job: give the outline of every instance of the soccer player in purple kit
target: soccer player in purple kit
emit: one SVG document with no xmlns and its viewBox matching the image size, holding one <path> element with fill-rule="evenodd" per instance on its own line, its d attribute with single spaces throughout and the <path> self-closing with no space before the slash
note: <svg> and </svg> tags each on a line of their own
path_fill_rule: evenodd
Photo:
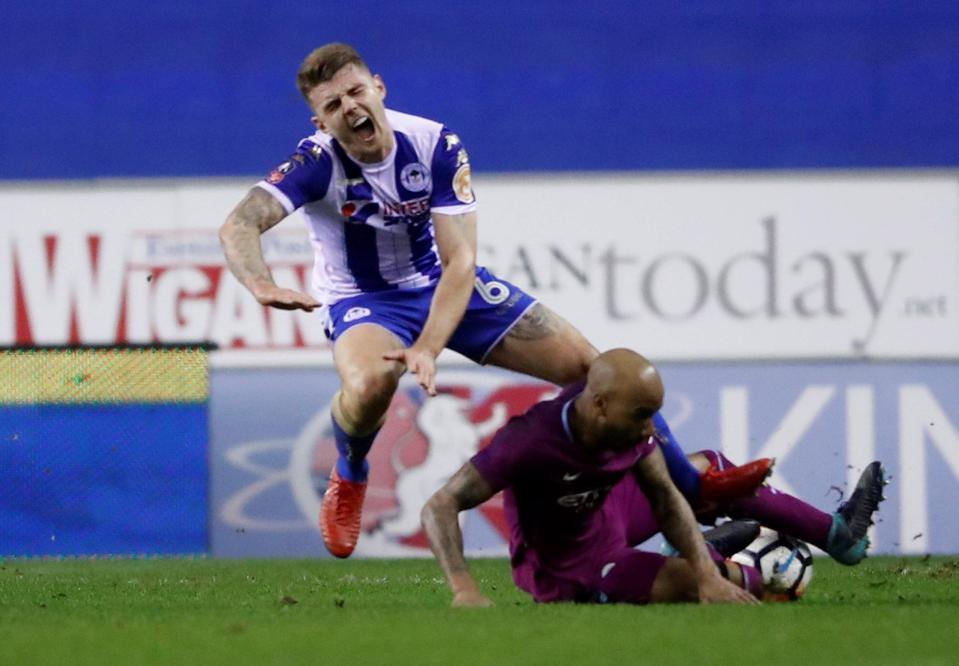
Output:
<svg viewBox="0 0 959 666">
<path fill-rule="evenodd" d="M 316 133 L 300 142 L 294 154 L 251 190 L 229 215 L 219 234 L 231 272 L 262 304 L 282 309 L 323 310 L 341 385 L 332 402 L 332 425 L 339 456 L 323 499 L 320 522 L 325 544 L 332 554 L 345 558 L 353 552 L 359 536 L 368 469 L 366 456 L 382 424 L 401 375 L 408 369 L 430 395 L 435 394 L 436 357 L 446 346 L 476 361 L 510 369 L 560 385 L 580 380 L 597 352 L 578 330 L 514 285 L 476 265 L 476 203 L 471 186 L 469 157 L 458 136 L 440 123 L 385 108 L 386 85 L 348 44 L 328 44 L 308 54 L 297 74 L 298 87 L 312 110 Z M 259 236 L 297 210 L 306 221 L 315 256 L 310 295 L 276 285 L 263 259 Z M 664 449 L 671 475 L 691 500 L 748 493 L 768 474 L 772 461 L 762 460 L 740 468 L 696 470 L 672 440 Z"/>
<path fill-rule="evenodd" d="M 646 603 L 673 601 L 745 601 L 762 595 L 761 576 L 754 568 L 726 561 L 716 548 L 707 549 L 690 507 L 672 483 L 664 461 L 653 416 L 660 409 L 665 392 L 656 369 L 643 356 L 624 348 L 599 354 L 589 369 L 586 381 L 566 387 L 557 398 L 540 403 L 505 425 L 487 446 L 462 467 L 425 505 L 421 519 L 433 550 L 453 592 L 455 606 L 486 606 L 491 604 L 468 571 L 458 519 L 459 512 L 478 506 L 501 490 L 510 531 L 510 553 L 514 582 L 540 602 L 564 601 Z M 868 465 L 851 499 L 835 514 L 826 514 L 789 495 L 764 486 L 756 495 L 722 503 L 716 510 L 753 519 L 817 545 L 845 564 L 859 563 L 869 543 L 865 533 L 880 502 L 884 480 L 879 463 Z M 679 558 L 634 549 L 660 530 L 683 557 Z M 715 453 L 693 456 L 703 464 Z M 720 575 L 739 586 L 720 584 Z"/>
<path fill-rule="evenodd" d="M 687 600 L 706 602 L 756 602 L 762 578 L 754 568 L 726 561 L 708 549 L 689 504 L 672 483 L 654 434 L 653 415 L 661 408 L 665 392 L 657 370 L 644 358 L 629 350 L 617 349 L 598 355 L 588 371 L 587 380 L 565 388 L 557 398 L 537 404 L 524 415 L 511 420 L 498 433 L 492 443 L 461 468 L 425 505 L 421 518 L 431 546 L 454 594 L 454 606 L 491 605 L 470 574 L 464 557 L 458 512 L 480 505 L 502 489 L 510 533 L 510 552 L 514 581 L 538 602 L 595 601 L 646 603 Z M 669 557 L 632 548 L 661 530 L 683 557 Z"/>
</svg>

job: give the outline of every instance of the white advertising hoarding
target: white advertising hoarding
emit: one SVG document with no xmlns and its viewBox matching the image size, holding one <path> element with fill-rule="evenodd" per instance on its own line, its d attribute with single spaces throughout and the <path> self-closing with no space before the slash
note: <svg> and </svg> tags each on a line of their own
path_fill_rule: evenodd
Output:
<svg viewBox="0 0 959 666">
<path fill-rule="evenodd" d="M 660 359 L 788 357 L 905 357 L 956 356 L 959 348 L 959 179 L 938 177 L 798 176 L 639 178 L 554 177 L 496 181 L 496 187 L 482 188 L 481 252 L 494 272 L 525 287 L 581 328 L 598 347 L 631 346 Z"/>
<path fill-rule="evenodd" d="M 321 318 L 314 314 L 263 309 L 227 271 L 216 230 L 249 187 L 249 182 L 170 182 L 95 183 L 66 186 L 32 186 L 0 190 L 3 213 L 0 223 L 0 344 L 93 344 L 212 341 L 225 349 L 260 350 L 288 350 L 300 348 L 327 348 Z M 312 263 L 312 251 L 302 225 L 290 219 L 263 237 L 264 254 L 278 282 L 303 289 Z"/>
<path fill-rule="evenodd" d="M 580 328 L 599 347 L 632 346 L 657 359 L 869 357 L 884 358 L 959 357 L 959 178 L 951 174 L 824 174 L 725 176 L 562 175 L 476 178 L 480 207 L 480 260 L 500 276 L 525 288 Z M 215 230 L 252 181 L 168 181 L 5 186 L 0 193 L 0 344 L 94 344 L 207 341 L 238 351 L 326 350 L 320 315 L 262 309 L 225 269 Z M 312 253 L 300 220 L 287 220 L 264 236 L 265 254 L 278 283 L 305 289 Z"/>
</svg>

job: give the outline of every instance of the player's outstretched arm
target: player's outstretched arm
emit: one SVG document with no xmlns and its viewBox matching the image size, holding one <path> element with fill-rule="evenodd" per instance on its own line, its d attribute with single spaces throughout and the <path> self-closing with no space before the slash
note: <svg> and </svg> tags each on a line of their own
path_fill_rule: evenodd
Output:
<svg viewBox="0 0 959 666">
<path fill-rule="evenodd" d="M 462 533 L 458 521 L 459 512 L 478 506 L 490 498 L 494 492 L 471 463 L 467 462 L 451 477 L 447 483 L 428 500 L 421 513 L 421 519 L 431 547 L 453 593 L 452 606 L 457 607 L 486 607 L 494 605 L 482 592 L 469 570 L 464 554 Z"/>
<path fill-rule="evenodd" d="M 644 493 L 647 497 L 662 532 L 690 565 L 698 587 L 698 598 L 701 603 L 759 603 L 750 593 L 724 579 L 719 573 L 711 558 L 690 506 L 671 480 L 662 453 L 657 445 L 652 453 L 638 462 L 635 468 L 635 474 Z"/>
<path fill-rule="evenodd" d="M 476 244 L 476 212 L 457 215 L 432 214 L 436 242 L 442 264 L 442 272 L 433 296 L 429 313 L 421 334 L 411 347 L 390 352 L 384 358 L 405 363 L 407 369 L 415 375 L 419 385 L 431 395 L 435 395 L 435 359 L 445 346 L 462 319 L 472 293 L 475 279 Z"/>
<path fill-rule="evenodd" d="M 262 188 L 254 187 L 234 209 L 220 229 L 219 237 L 231 272 L 256 298 L 259 303 L 281 309 L 300 309 L 311 311 L 320 304 L 307 294 L 276 285 L 262 255 L 260 236 L 285 218 L 287 213 L 279 202 Z"/>
</svg>

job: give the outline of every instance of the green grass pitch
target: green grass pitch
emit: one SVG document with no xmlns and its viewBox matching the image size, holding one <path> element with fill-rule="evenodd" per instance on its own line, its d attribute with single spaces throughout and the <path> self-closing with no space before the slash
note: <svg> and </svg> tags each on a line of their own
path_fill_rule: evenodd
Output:
<svg viewBox="0 0 959 666">
<path fill-rule="evenodd" d="M 0 664 L 207 664 L 498 664 L 702 664 L 959 664 L 959 558 L 874 558 L 852 569 L 819 558 L 808 595 L 798 603 L 748 607 L 679 605 L 650 607 L 550 605 L 538 606 L 513 587 L 505 560 L 474 560 L 472 570 L 497 605 L 493 609 L 455 610 L 448 607 L 450 596 L 433 561 L 174 560 L 0 561 Z"/>
</svg>

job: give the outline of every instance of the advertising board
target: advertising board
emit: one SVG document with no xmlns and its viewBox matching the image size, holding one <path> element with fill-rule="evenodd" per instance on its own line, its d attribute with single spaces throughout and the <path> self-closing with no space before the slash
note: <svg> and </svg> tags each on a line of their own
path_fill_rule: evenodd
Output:
<svg viewBox="0 0 959 666">
<path fill-rule="evenodd" d="M 954 529 L 953 508 L 959 500 L 959 387 L 956 363 L 901 362 L 777 363 L 722 362 L 718 363 L 664 363 L 660 367 L 668 390 L 664 412 L 684 450 L 720 449 L 736 463 L 766 455 L 778 458 L 771 484 L 831 513 L 849 493 L 864 465 L 880 459 L 893 479 L 872 534 L 875 553 L 959 553 L 959 533 Z M 214 556 L 325 556 L 317 521 L 320 499 L 336 455 L 330 431 L 329 402 L 338 384 L 331 368 L 268 370 L 218 369 L 212 375 L 211 432 L 211 548 Z M 449 369 L 439 375 L 441 395 L 430 399 L 407 377 L 390 408 L 388 420 L 370 454 L 372 469 L 358 556 L 429 556 L 418 518 L 423 501 L 464 462 L 487 443 L 509 416 L 554 393 L 556 388 L 490 369 Z M 499 497 L 466 515 L 463 525 L 465 546 L 472 556 L 505 554 L 507 530 Z"/>
<path fill-rule="evenodd" d="M 850 174 L 724 176 L 566 175 L 476 178 L 480 209 L 479 262 L 535 295 L 580 328 L 600 349 L 626 344 L 654 358 L 678 360 L 757 358 L 959 358 L 959 176 L 924 174 Z M 265 310 L 227 271 L 215 231 L 251 182 L 121 183 L 0 189 L 0 344 L 145 343 L 207 339 L 223 349 L 250 352 L 327 349 L 321 315 Z M 291 218 L 263 236 L 264 255 L 278 283 L 297 289 L 309 289 L 312 251 L 301 220 Z"/>
</svg>

